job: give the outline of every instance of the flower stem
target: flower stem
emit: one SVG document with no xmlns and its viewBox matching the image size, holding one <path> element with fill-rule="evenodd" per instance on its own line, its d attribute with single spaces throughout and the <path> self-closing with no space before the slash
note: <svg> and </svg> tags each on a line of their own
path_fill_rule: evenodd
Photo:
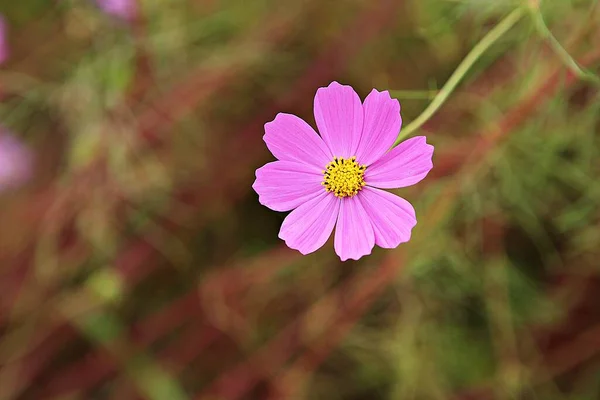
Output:
<svg viewBox="0 0 600 400">
<path fill-rule="evenodd" d="M 434 99 L 422 113 L 407 126 L 402 130 L 395 142 L 394 146 L 398 145 L 402 140 L 418 129 L 433 116 L 438 109 L 443 105 L 448 98 L 478 59 L 499 39 L 517 23 L 524 16 L 524 9 L 520 7 L 513 11 L 507 16 L 482 38 L 473 48 L 458 66 L 452 75 L 440 90 Z"/>
<path fill-rule="evenodd" d="M 539 8 L 540 7 L 532 7 L 531 10 L 532 16 L 535 26 L 542 38 L 546 39 L 554 52 L 565 65 L 568 68 L 578 77 L 583 80 L 593 83 L 597 85 L 600 84 L 600 78 L 589 71 L 582 69 L 579 65 L 560 43 L 556 37 L 552 33 L 546 24 Z M 597 3 L 597 1 L 593 3 L 593 8 Z"/>
</svg>

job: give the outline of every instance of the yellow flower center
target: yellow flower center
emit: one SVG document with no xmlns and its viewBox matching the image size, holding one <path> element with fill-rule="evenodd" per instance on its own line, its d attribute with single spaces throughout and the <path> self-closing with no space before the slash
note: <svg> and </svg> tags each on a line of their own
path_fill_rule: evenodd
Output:
<svg viewBox="0 0 600 400">
<path fill-rule="evenodd" d="M 366 165 L 359 165 L 356 161 L 356 157 L 352 157 L 347 159 L 334 157 L 334 160 L 327 165 L 324 174 L 324 181 L 322 182 L 327 192 L 333 192 L 335 196 L 341 198 L 354 196 L 365 186 L 364 175 L 366 169 Z"/>
</svg>

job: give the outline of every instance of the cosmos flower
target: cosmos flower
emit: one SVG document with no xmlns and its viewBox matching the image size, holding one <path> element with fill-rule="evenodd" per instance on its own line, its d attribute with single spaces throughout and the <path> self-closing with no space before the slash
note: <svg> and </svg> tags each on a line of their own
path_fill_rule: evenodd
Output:
<svg viewBox="0 0 600 400">
<path fill-rule="evenodd" d="M 132 20 L 136 17 L 137 13 L 137 0 L 96 0 L 99 7 L 105 12 L 112 15 L 125 20 Z"/>
<path fill-rule="evenodd" d="M 314 102 L 314 115 L 320 136 L 303 120 L 291 114 L 279 113 L 273 121 L 266 124 L 264 139 L 268 148 L 278 161 L 271 162 L 258 169 L 253 187 L 258 194 L 260 203 L 275 211 L 292 211 L 285 219 L 278 235 L 291 248 L 307 255 L 323 246 L 336 226 L 334 247 L 341 260 L 354 259 L 370 254 L 375 244 L 384 248 L 394 248 L 410 239 L 412 229 L 416 224 L 415 210 L 409 202 L 382 189 L 400 188 L 412 185 L 422 180 L 432 168 L 433 146 L 427 144 L 424 136 L 410 138 L 392 149 L 401 127 L 400 105 L 396 99 L 392 99 L 387 91 L 372 90 L 363 103 L 352 87 L 333 82 L 328 87 L 318 89 Z"/>
<path fill-rule="evenodd" d="M 8 38 L 7 30 L 7 26 L 5 18 L 0 14 L 0 64 L 3 64 L 8 59 L 9 55 Z"/>
<path fill-rule="evenodd" d="M 17 186 L 25 181 L 30 177 L 31 171 L 31 154 L 25 146 L 15 138 L 0 128 L 0 191 Z"/>
</svg>

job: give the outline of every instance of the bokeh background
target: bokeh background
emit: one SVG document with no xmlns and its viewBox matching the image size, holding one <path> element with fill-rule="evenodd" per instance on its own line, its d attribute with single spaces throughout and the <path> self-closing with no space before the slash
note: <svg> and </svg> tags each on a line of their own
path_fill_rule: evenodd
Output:
<svg viewBox="0 0 600 400">
<path fill-rule="evenodd" d="M 413 400 L 555 399 L 592 400 L 600 398 L 600 184 L 599 95 L 596 74 L 600 59 L 600 7 L 597 0 L 252 0 L 31 0 L 1 2 L 0 60 L 0 400 L 53 399 L 242 399 Z M 313 124 L 312 101 L 317 88 L 336 80 L 353 86 L 363 98 L 371 89 L 388 90 L 401 102 L 405 126 L 419 116 L 481 39 L 517 9 L 518 19 L 480 54 L 436 113 L 417 132 L 435 146 L 434 169 L 422 183 L 396 192 L 414 203 L 419 221 L 411 241 L 393 250 L 378 250 L 357 262 L 339 262 L 331 243 L 307 257 L 287 248 L 276 236 L 284 215 L 262 207 L 251 187 L 256 168 L 273 159 L 262 140 L 263 126 L 279 112 L 295 113 Z"/>
</svg>

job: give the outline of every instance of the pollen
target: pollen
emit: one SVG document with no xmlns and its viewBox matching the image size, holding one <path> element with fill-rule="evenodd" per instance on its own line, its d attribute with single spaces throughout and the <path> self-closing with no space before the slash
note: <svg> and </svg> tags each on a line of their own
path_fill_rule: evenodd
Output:
<svg viewBox="0 0 600 400">
<path fill-rule="evenodd" d="M 347 159 L 334 157 L 334 160 L 327 165 L 324 174 L 324 180 L 322 184 L 325 188 L 327 192 L 331 192 L 337 197 L 342 198 L 355 196 L 365 186 L 364 175 L 366 169 L 366 165 L 359 165 L 356 161 L 356 157 L 352 157 Z"/>
</svg>

